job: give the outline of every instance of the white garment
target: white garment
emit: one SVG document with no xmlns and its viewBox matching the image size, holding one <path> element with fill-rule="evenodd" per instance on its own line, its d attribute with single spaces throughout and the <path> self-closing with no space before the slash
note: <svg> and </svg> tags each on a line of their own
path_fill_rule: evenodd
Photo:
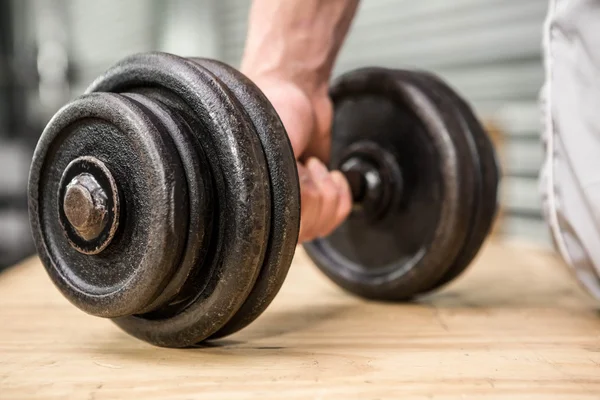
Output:
<svg viewBox="0 0 600 400">
<path fill-rule="evenodd" d="M 541 185 L 544 214 L 549 225 L 556 248 L 583 286 L 596 298 L 600 300 L 600 0 L 551 0 L 544 30 L 544 53 L 546 72 L 546 82 L 541 94 L 544 127 L 542 136 L 546 155 L 541 174 Z"/>
</svg>

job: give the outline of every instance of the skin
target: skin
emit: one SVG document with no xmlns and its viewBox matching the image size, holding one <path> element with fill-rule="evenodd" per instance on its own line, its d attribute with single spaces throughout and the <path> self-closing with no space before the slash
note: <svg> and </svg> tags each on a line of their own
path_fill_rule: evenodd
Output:
<svg viewBox="0 0 600 400">
<path fill-rule="evenodd" d="M 301 193 L 302 210 L 299 243 L 329 235 L 349 214 L 353 205 L 349 186 L 342 173 L 328 170 L 326 166 L 330 153 L 333 110 L 328 91 L 333 65 L 346 36 L 358 5 L 358 0 L 254 0 L 251 7 L 248 34 L 240 70 L 258 85 L 276 109 L 288 133 L 298 165 Z"/>
</svg>

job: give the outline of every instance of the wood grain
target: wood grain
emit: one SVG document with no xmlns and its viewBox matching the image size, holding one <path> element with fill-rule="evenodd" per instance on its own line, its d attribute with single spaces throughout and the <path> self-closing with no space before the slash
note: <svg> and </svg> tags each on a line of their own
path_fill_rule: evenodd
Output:
<svg viewBox="0 0 600 400">
<path fill-rule="evenodd" d="M 489 244 L 470 271 L 455 284 L 415 305 L 377 304 L 352 297 L 326 281 L 299 250 L 285 286 L 269 310 L 249 328 L 225 340 L 201 348 L 178 350 L 151 347 L 122 333 L 109 321 L 87 316 L 67 303 L 52 285 L 36 258 L 32 259 L 0 276 L 0 399 L 234 399 L 508 399 L 600 399 L 600 317 L 595 303 L 578 288 L 564 266 L 548 251 L 495 242 Z"/>
</svg>

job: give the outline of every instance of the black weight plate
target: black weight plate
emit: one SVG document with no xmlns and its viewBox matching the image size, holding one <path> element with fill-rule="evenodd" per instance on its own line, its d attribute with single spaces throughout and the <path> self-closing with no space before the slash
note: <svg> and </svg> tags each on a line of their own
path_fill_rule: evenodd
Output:
<svg viewBox="0 0 600 400">
<path fill-rule="evenodd" d="M 180 115 L 158 101 L 146 96 L 135 93 L 123 93 L 123 95 L 137 102 L 142 107 L 146 107 L 165 127 L 164 131 L 169 133 L 179 154 L 184 169 L 187 187 L 189 210 L 189 218 L 187 222 L 187 231 L 185 249 L 177 269 L 162 292 L 144 310 L 140 310 L 137 314 L 149 312 L 170 301 L 178 294 L 195 266 L 202 263 L 207 250 L 212 228 L 212 195 L 210 183 L 211 178 L 209 169 L 203 153 L 193 136 L 192 129 Z"/>
<path fill-rule="evenodd" d="M 454 114 L 459 122 L 459 128 L 453 131 L 458 139 L 467 144 L 466 151 L 462 156 L 471 158 L 473 167 L 469 172 L 472 176 L 475 183 L 475 188 L 471 202 L 472 206 L 472 211 L 468 221 L 468 230 L 463 244 L 456 258 L 452 262 L 449 259 L 450 267 L 438 282 L 433 282 L 430 288 L 424 288 L 423 292 L 431 291 L 431 289 L 439 286 L 442 281 L 448 282 L 449 277 L 455 277 L 467 267 L 471 260 L 471 249 L 470 245 L 474 238 L 478 223 L 482 220 L 482 183 L 481 164 L 479 158 L 479 152 L 469 126 L 466 122 L 454 99 L 448 96 L 446 91 L 441 89 L 438 84 L 434 81 L 425 77 L 420 73 L 412 71 L 398 71 L 397 73 L 400 78 L 419 85 L 438 105 L 442 109 L 447 110 L 446 112 Z"/>
<path fill-rule="evenodd" d="M 114 317 L 134 313 L 148 305 L 160 292 L 175 269 L 183 248 L 188 216 L 186 185 L 180 177 L 184 174 L 171 139 L 161 131 L 162 127 L 134 102 L 120 95 L 104 93 L 84 96 L 64 107 L 54 116 L 45 129 L 36 148 L 29 177 L 29 202 L 32 230 L 41 260 L 54 283 L 69 300 L 82 310 L 97 316 Z M 91 157 L 103 163 L 114 179 L 120 200 L 119 223 L 112 240 L 104 250 L 95 255 L 83 254 L 71 247 L 59 222 L 60 199 L 58 195 L 61 175 L 72 161 L 85 156 Z"/>
<path fill-rule="evenodd" d="M 169 306 L 170 310 L 159 310 L 153 313 L 114 319 L 115 323 L 133 336 L 159 346 L 184 347 L 197 343 L 209 337 L 223 327 L 242 305 L 254 285 L 264 258 L 270 223 L 270 191 L 266 163 L 259 140 L 241 106 L 234 96 L 221 81 L 208 71 L 190 60 L 163 53 L 146 53 L 132 56 L 117 64 L 92 84 L 88 91 L 131 92 L 156 90 L 156 97 L 172 102 L 171 106 L 197 121 L 194 132 L 205 153 L 212 172 L 214 193 L 214 230 L 211 236 L 211 247 L 203 265 L 197 268 L 198 272 L 188 279 L 197 291 L 197 295 Z"/>
<path fill-rule="evenodd" d="M 451 132 L 458 129 L 458 122 L 453 114 L 439 108 L 417 85 L 396 78 L 395 71 L 379 68 L 366 68 L 343 75 L 332 88 L 331 95 L 335 108 L 332 135 L 331 168 L 338 168 L 339 158 L 350 144 L 366 140 L 373 142 L 395 155 L 404 180 L 402 200 L 380 220 L 372 221 L 352 216 L 331 235 L 304 245 L 307 252 L 323 272 L 346 290 L 368 298 L 387 300 L 402 300 L 411 298 L 441 278 L 461 247 L 467 232 L 474 184 L 471 174 L 472 164 L 469 158 L 461 157 L 469 149 Z"/>
<path fill-rule="evenodd" d="M 472 191 L 462 200 L 470 204 L 470 213 L 465 215 L 467 228 L 463 243 L 453 261 L 447 260 L 449 266 L 444 274 L 438 281 L 432 281 L 430 286 L 423 287 L 418 294 L 424 294 L 433 290 L 455 278 L 470 264 L 473 256 L 473 243 L 479 241 L 478 230 L 478 224 L 483 221 L 483 183 L 482 168 L 477 144 L 471 132 L 471 126 L 466 123 L 462 110 L 458 107 L 456 101 L 447 95 L 447 91 L 441 89 L 438 84 L 439 80 L 434 81 L 430 78 L 425 77 L 421 72 L 410 70 L 394 70 L 395 74 L 398 78 L 410 83 L 418 85 L 437 105 L 444 114 L 451 115 L 457 123 L 454 129 L 450 130 L 451 135 L 463 161 L 468 163 L 469 167 L 465 171 L 464 179 L 468 176 L 473 183 Z"/>
<path fill-rule="evenodd" d="M 184 258 L 179 268 L 161 295 L 146 309 L 150 311 L 143 316 L 150 319 L 162 319 L 176 314 L 190 302 L 206 285 L 205 266 L 219 260 L 215 255 L 220 245 L 218 240 L 211 240 L 212 236 L 218 234 L 215 218 L 219 211 L 215 191 L 215 186 L 221 187 L 223 183 L 219 176 L 213 176 L 212 169 L 198 138 L 200 133 L 206 129 L 195 112 L 176 94 L 166 89 L 158 87 L 134 87 L 127 94 L 140 95 L 152 102 L 164 105 L 169 112 L 171 118 L 181 119 L 191 130 L 184 129 L 177 133 L 177 127 L 171 127 L 170 132 L 171 136 L 188 136 L 175 138 L 179 142 L 178 149 L 188 140 L 192 146 L 179 152 L 187 174 L 193 163 L 199 163 L 195 174 L 188 174 L 187 179 L 192 180 L 194 175 L 200 175 L 204 185 L 204 193 L 190 193 L 190 197 L 197 197 L 189 201 L 197 201 L 202 204 L 198 208 L 204 208 L 203 212 L 204 224 L 201 230 L 194 230 L 194 221 L 191 219 L 188 227 L 189 241 L 197 240 L 193 247 L 201 247 L 201 253 L 190 271 L 186 271 L 186 262 Z M 162 303 L 170 296 L 170 289 L 177 290 L 175 297 L 171 298 L 167 304 Z M 190 191 L 200 187 L 196 184 L 189 182 Z M 185 257 L 189 258 L 190 254 L 185 253 Z M 171 125 L 168 120 L 162 122 Z M 187 250 L 194 251 L 190 246 Z"/>
<path fill-rule="evenodd" d="M 225 84 L 238 99 L 251 119 L 262 145 L 267 163 L 270 183 L 272 204 L 271 233 L 269 237 L 265 259 L 258 278 L 250 294 L 241 308 L 213 338 L 226 336 L 242 329 L 256 319 L 269 305 L 283 284 L 292 261 L 298 238 L 300 219 L 300 193 L 296 163 L 291 145 L 285 129 L 272 105 L 260 90 L 245 76 L 231 67 L 217 61 L 204 59 L 191 59 L 209 70 Z"/>
<path fill-rule="evenodd" d="M 428 290 L 434 290 L 458 277 L 471 263 L 487 237 L 489 233 L 496 215 L 498 202 L 497 196 L 500 177 L 499 166 L 493 145 L 483 126 L 470 106 L 458 93 L 439 77 L 431 73 L 420 71 L 412 72 L 420 75 L 427 84 L 439 91 L 441 96 L 446 97 L 448 102 L 457 108 L 467 128 L 464 132 L 470 134 L 476 147 L 479 161 L 479 170 L 477 171 L 480 176 L 481 188 L 481 195 L 479 199 L 477 216 L 474 218 L 470 234 L 459 256 L 453 265 L 436 285 Z"/>
</svg>

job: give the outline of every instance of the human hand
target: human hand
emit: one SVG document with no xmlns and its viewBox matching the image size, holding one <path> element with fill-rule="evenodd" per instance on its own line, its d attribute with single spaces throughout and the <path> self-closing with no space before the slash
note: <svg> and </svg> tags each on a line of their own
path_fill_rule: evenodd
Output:
<svg viewBox="0 0 600 400">
<path fill-rule="evenodd" d="M 328 171 L 324 163 L 328 162 L 331 144 L 331 131 L 333 108 L 328 95 L 328 86 L 336 57 L 346 36 L 358 5 L 358 0 L 332 0 L 328 1 L 310 0 L 281 1 L 273 0 L 253 0 L 248 21 L 248 30 L 240 70 L 259 87 L 270 101 L 279 115 L 288 134 L 297 161 L 302 204 L 299 243 L 329 235 L 350 213 L 352 201 L 349 185 L 340 172 Z"/>
<path fill-rule="evenodd" d="M 328 235 L 341 224 L 351 211 L 352 201 L 349 185 L 341 172 L 328 170 L 324 163 L 328 161 L 331 144 L 331 128 L 333 112 L 332 104 L 326 90 L 310 95 L 297 84 L 284 80 L 258 77 L 253 79 L 275 108 L 286 129 L 296 157 L 301 191 L 301 224 L 299 238 L 299 243 Z"/>
</svg>

